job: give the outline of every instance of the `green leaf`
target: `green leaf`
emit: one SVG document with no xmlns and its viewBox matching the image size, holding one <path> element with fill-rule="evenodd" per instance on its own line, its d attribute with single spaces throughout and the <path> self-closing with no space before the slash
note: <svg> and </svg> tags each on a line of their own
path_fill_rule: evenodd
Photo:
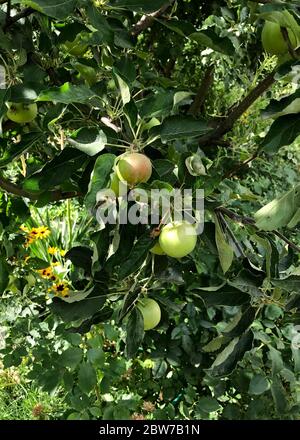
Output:
<svg viewBox="0 0 300 440">
<path fill-rule="evenodd" d="M 160 90 L 155 94 L 149 96 L 143 100 L 139 103 L 140 107 L 140 113 L 141 117 L 146 118 L 156 117 L 168 115 L 171 111 L 173 107 L 174 103 L 174 96 L 175 92 L 171 90 Z"/>
<path fill-rule="evenodd" d="M 49 307 L 52 312 L 60 316 L 63 321 L 68 322 L 76 321 L 80 319 L 85 319 L 93 316 L 96 312 L 101 311 L 105 302 L 105 296 L 97 296 L 98 292 L 98 288 L 97 285 L 93 291 L 89 296 L 82 300 L 71 303 L 68 303 L 59 298 L 54 298 L 52 303 Z"/>
<path fill-rule="evenodd" d="M 118 321 L 121 322 L 124 318 L 134 307 L 139 296 L 139 292 L 137 291 L 129 291 L 126 295 L 124 299 L 123 305 L 118 318 Z"/>
<path fill-rule="evenodd" d="M 217 217 L 216 215 L 215 217 L 215 235 L 216 245 L 218 250 L 220 262 L 223 272 L 226 273 L 229 269 L 230 268 L 233 261 L 234 256 L 234 252 L 232 247 L 231 246 L 227 241 L 225 236 L 221 228 L 221 226 Z"/>
<path fill-rule="evenodd" d="M 281 352 L 271 346 L 269 346 L 269 356 L 271 360 L 272 364 L 272 374 L 273 376 L 281 372 L 284 367 L 284 363 L 282 357 Z"/>
<path fill-rule="evenodd" d="M 75 132 L 68 138 L 68 142 L 75 148 L 85 153 L 90 156 L 94 156 L 95 155 L 104 149 L 107 142 L 107 138 L 104 132 L 100 129 L 93 127 L 86 127 L 79 129 Z"/>
<path fill-rule="evenodd" d="M 296 92 L 290 95 L 279 100 L 271 100 L 269 104 L 266 108 L 262 113 L 263 117 L 267 118 L 283 116 L 284 115 L 296 113 L 300 113 L 300 90 L 297 90 Z"/>
<path fill-rule="evenodd" d="M 71 260 L 71 261 L 74 266 L 83 268 L 86 272 L 90 273 L 91 271 L 92 260 L 93 252 L 90 248 L 83 246 L 76 246 L 72 248 L 65 254 L 65 259 L 67 259 Z"/>
<path fill-rule="evenodd" d="M 168 2 L 166 1 L 168 0 L 152 0 L 150 3 L 149 0 L 111 0 L 110 3 L 113 6 L 123 7 L 130 10 L 135 11 L 149 13 L 149 12 L 153 12 L 159 9 Z"/>
<path fill-rule="evenodd" d="M 85 204 L 87 208 L 93 208 L 96 203 L 96 196 L 98 192 L 102 189 L 106 187 L 109 181 L 111 172 L 114 165 L 115 159 L 116 157 L 112 154 L 103 154 L 97 158 L 89 185 L 88 193 L 85 198 Z"/>
<path fill-rule="evenodd" d="M 163 378 L 166 374 L 168 367 L 168 366 L 167 362 L 163 359 L 156 359 L 155 362 L 154 366 L 152 370 L 153 376 L 154 379 L 158 379 Z"/>
<path fill-rule="evenodd" d="M 9 268 L 4 258 L 0 258 L 0 294 L 2 295 L 6 289 L 8 285 L 9 281 Z"/>
<path fill-rule="evenodd" d="M 6 102 L 9 101 L 10 97 L 10 89 L 0 89 L 0 121 L 2 117 L 2 116 L 6 114 L 7 110 Z M 0 38 L 1 40 L 1 36 L 0 34 Z"/>
<path fill-rule="evenodd" d="M 196 405 L 197 409 L 200 409 L 200 411 L 205 411 L 203 412 L 209 413 L 217 411 L 221 409 L 222 407 L 216 399 L 211 397 L 201 397 Z"/>
<path fill-rule="evenodd" d="M 37 270 L 39 270 L 44 269 L 49 267 L 50 265 L 49 261 L 46 261 L 36 257 L 35 257 L 28 259 L 28 263 L 32 269 Z"/>
<path fill-rule="evenodd" d="M 254 309 L 256 308 L 250 306 L 245 310 L 234 324 L 235 325 L 231 328 L 227 328 L 223 331 L 224 336 L 231 338 L 239 336 L 249 328 L 249 327 L 253 322 L 255 318 L 257 309 Z"/>
<path fill-rule="evenodd" d="M 192 33 L 189 37 L 190 39 L 195 41 L 202 45 L 210 48 L 218 52 L 222 53 L 226 55 L 233 56 L 235 53 L 235 49 L 231 40 L 227 37 L 219 37 L 212 29 L 208 29 L 198 32 Z"/>
<path fill-rule="evenodd" d="M 197 296 L 199 295 L 204 301 L 206 306 L 208 307 L 220 305 L 227 306 L 236 306 L 244 304 L 250 301 L 250 296 L 245 292 L 243 292 L 229 285 L 227 285 L 215 292 L 211 291 L 205 291 L 205 288 L 201 288 L 199 292 L 197 289 Z"/>
<path fill-rule="evenodd" d="M 270 384 L 266 377 L 263 376 L 258 374 L 259 375 L 256 375 L 251 379 L 249 387 L 249 394 L 256 395 L 260 395 L 267 391 L 270 387 Z"/>
<path fill-rule="evenodd" d="M 16 144 L 11 143 L 6 146 L 0 159 L 0 168 L 5 167 L 15 159 L 19 158 L 23 154 L 33 147 L 38 145 L 40 141 L 45 139 L 44 133 L 39 131 L 37 132 L 33 131 L 33 132 L 22 134 L 22 138 L 20 142 Z"/>
<path fill-rule="evenodd" d="M 96 372 L 94 368 L 89 362 L 85 362 L 80 365 L 80 367 L 78 375 L 78 384 L 80 388 L 83 392 L 87 394 L 93 390 L 97 383 L 97 381 Z"/>
<path fill-rule="evenodd" d="M 218 351 L 221 347 L 227 340 L 224 336 L 218 336 L 210 341 L 209 343 L 202 347 L 202 350 L 207 353 Z"/>
<path fill-rule="evenodd" d="M 172 116 L 165 119 L 161 126 L 155 127 L 150 131 L 161 136 L 162 142 L 166 143 L 171 140 L 184 139 L 188 138 L 197 137 L 209 132 L 211 130 L 205 120 L 197 120 L 192 117 L 178 116 Z"/>
<path fill-rule="evenodd" d="M 68 17 L 72 13 L 76 6 L 79 0 L 64 0 L 66 1 L 60 0 L 21 0 L 21 3 L 25 6 L 29 6 L 46 15 L 62 20 Z"/>
<path fill-rule="evenodd" d="M 129 316 L 126 328 L 127 333 L 126 340 L 126 355 L 129 359 L 134 357 L 143 340 L 144 336 L 144 324 L 143 317 L 141 313 L 138 308 L 135 308 Z"/>
<path fill-rule="evenodd" d="M 87 351 L 87 358 L 91 364 L 93 364 L 98 368 L 103 366 L 105 361 L 105 355 L 101 347 L 97 347 L 99 348 L 92 348 Z"/>
<path fill-rule="evenodd" d="M 123 260 L 118 272 L 119 281 L 127 277 L 138 270 L 144 261 L 153 245 L 153 238 L 149 237 L 151 236 L 148 230 L 145 234 L 140 237 L 134 245 L 127 259 L 124 262 Z"/>
<path fill-rule="evenodd" d="M 113 73 L 115 80 L 115 81 L 118 86 L 120 91 L 123 104 L 124 105 L 128 104 L 130 102 L 131 98 L 129 86 L 127 84 L 120 75 L 117 74 L 115 70 Z"/>
<path fill-rule="evenodd" d="M 95 41 L 96 45 L 102 44 L 103 43 L 107 43 L 111 45 L 114 43 L 114 33 L 112 29 L 104 15 L 99 12 L 92 4 L 88 4 L 86 11 L 88 17 L 91 24 L 98 31 L 93 33 L 93 36 L 90 42 L 93 44 L 93 38 L 98 40 Z"/>
<path fill-rule="evenodd" d="M 234 338 L 217 357 L 209 370 L 209 374 L 213 376 L 225 376 L 231 373 L 235 368 L 237 364 L 243 357 L 246 351 L 248 351 L 252 348 L 253 336 L 252 332 L 250 330 L 239 338 Z"/>
<path fill-rule="evenodd" d="M 87 104 L 91 102 L 91 100 L 95 95 L 90 88 L 86 85 L 74 85 L 67 82 L 62 85 L 63 86 L 50 88 L 46 90 L 42 91 L 38 97 L 37 101 L 47 101 L 58 102 L 66 104 L 78 103 Z"/>
<path fill-rule="evenodd" d="M 82 359 L 83 354 L 82 349 L 81 349 L 77 347 L 70 347 L 62 353 L 59 359 L 60 364 L 65 367 L 68 367 L 74 369 L 78 366 Z"/>
<path fill-rule="evenodd" d="M 274 377 L 271 386 L 271 391 L 275 406 L 278 415 L 282 416 L 285 412 L 286 411 L 288 406 L 287 395 L 285 391 L 281 381 L 278 377 Z"/>
<path fill-rule="evenodd" d="M 260 149 L 270 154 L 276 154 L 281 147 L 289 145 L 300 135 L 300 114 L 292 114 L 279 117 L 272 125 L 269 131 L 266 136 L 263 140 L 261 144 Z"/>
<path fill-rule="evenodd" d="M 294 291 L 298 291 L 300 287 L 300 277 L 296 275 L 290 275 L 292 276 L 282 278 L 280 279 L 272 279 L 271 282 L 275 287 L 279 287 L 286 291 L 290 292 Z"/>
<path fill-rule="evenodd" d="M 174 32 L 183 37 L 189 36 L 191 34 L 195 32 L 195 30 L 194 26 L 190 22 L 171 18 L 167 20 L 160 19 L 156 18 L 156 21 L 160 23 L 162 25 Z"/>
<path fill-rule="evenodd" d="M 42 168 L 42 170 L 34 174 L 25 180 L 23 184 L 23 188 L 30 191 L 45 191 L 61 184 L 70 178 L 75 171 L 82 167 L 85 159 L 85 155 L 75 149 L 69 148 L 65 148 L 61 153 L 56 156 Z"/>
</svg>

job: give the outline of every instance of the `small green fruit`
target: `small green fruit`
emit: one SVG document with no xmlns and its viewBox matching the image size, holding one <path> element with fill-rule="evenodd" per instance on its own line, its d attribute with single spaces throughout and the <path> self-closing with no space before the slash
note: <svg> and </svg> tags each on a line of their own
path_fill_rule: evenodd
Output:
<svg viewBox="0 0 300 440">
<path fill-rule="evenodd" d="M 144 321 L 144 329 L 145 331 L 150 330 L 156 327 L 159 323 L 161 319 L 161 310 L 159 304 L 154 300 L 150 298 L 143 298 L 137 305 L 138 308 L 142 314 Z"/>
<path fill-rule="evenodd" d="M 150 250 L 150 252 L 156 255 L 163 255 L 165 254 L 160 245 L 158 241 Z"/>
<path fill-rule="evenodd" d="M 36 118 L 38 111 L 37 104 L 35 103 L 14 103 L 10 102 L 6 105 L 8 105 L 8 110 L 6 114 L 7 118 L 17 123 L 27 123 L 32 121 Z"/>
<path fill-rule="evenodd" d="M 163 251 L 169 256 L 175 258 L 181 258 L 191 253 L 194 249 L 196 245 L 197 241 L 197 236 L 195 226 L 185 221 L 181 222 L 174 222 L 170 223 L 163 227 L 159 239 L 159 243 Z"/>
</svg>

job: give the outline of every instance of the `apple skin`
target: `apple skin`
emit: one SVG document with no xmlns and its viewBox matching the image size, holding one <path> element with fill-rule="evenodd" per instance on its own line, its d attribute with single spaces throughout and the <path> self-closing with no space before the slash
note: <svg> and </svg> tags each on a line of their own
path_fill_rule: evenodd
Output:
<svg viewBox="0 0 300 440">
<path fill-rule="evenodd" d="M 185 221 L 181 222 L 174 222 L 170 223 L 163 227 L 161 233 L 159 237 L 159 243 L 162 250 L 169 256 L 175 258 L 181 258 L 186 256 L 191 253 L 194 249 L 196 245 L 197 241 L 197 236 L 195 226 Z"/>
<path fill-rule="evenodd" d="M 266 52 L 272 55 L 282 55 L 288 53 L 288 45 L 284 38 L 283 34 L 282 34 L 280 25 L 277 23 L 266 21 L 262 31 L 262 43 L 264 48 Z M 297 39 L 292 30 L 288 28 L 288 34 L 293 48 L 297 48 Z"/>
<path fill-rule="evenodd" d="M 165 255 L 165 253 L 162 249 L 158 241 L 150 250 L 150 252 L 154 254 L 155 255 Z"/>
<path fill-rule="evenodd" d="M 122 156 L 119 161 L 117 165 L 118 174 L 130 185 L 133 186 L 139 183 L 143 183 L 147 182 L 150 178 L 152 173 L 152 166 L 151 162 L 149 158 L 143 154 L 139 153 L 130 153 Z"/>
<path fill-rule="evenodd" d="M 143 298 L 137 305 L 138 309 L 139 309 L 143 316 L 144 322 L 144 329 L 145 331 L 150 330 L 156 327 L 159 323 L 161 319 L 161 310 L 159 304 L 154 300 L 150 298 Z"/>
<path fill-rule="evenodd" d="M 121 181 L 118 177 L 116 173 L 111 174 L 110 189 L 112 189 L 116 196 L 117 197 L 122 196 L 126 194 L 128 189 L 126 183 Z"/>
<path fill-rule="evenodd" d="M 6 114 L 7 118 L 14 122 L 19 123 L 27 123 L 32 121 L 36 118 L 38 111 L 37 104 L 35 103 L 15 103 L 9 102 L 8 105 L 8 110 Z"/>
</svg>

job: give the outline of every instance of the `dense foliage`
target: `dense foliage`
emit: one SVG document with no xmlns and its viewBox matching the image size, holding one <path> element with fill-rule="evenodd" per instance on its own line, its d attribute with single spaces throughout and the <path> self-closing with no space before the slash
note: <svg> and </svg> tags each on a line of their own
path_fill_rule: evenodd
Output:
<svg viewBox="0 0 300 440">
<path fill-rule="evenodd" d="M 300 407 L 299 226 L 300 215 L 299 174 L 300 95 L 299 84 L 300 9 L 296 1 L 200 0 L 70 0 L 0 1 L 0 158 L 0 309 L 2 378 L 20 372 L 33 389 L 42 388 L 32 405 L 37 418 L 104 419 L 298 419 Z M 142 189 L 149 195 L 154 188 L 170 192 L 174 189 L 204 190 L 204 229 L 197 238 L 186 233 L 191 225 L 154 223 L 124 224 L 104 224 L 98 216 L 113 206 L 142 210 L 151 203 L 138 198 Z M 128 189 L 135 188 L 137 199 L 125 201 Z"/>
</svg>

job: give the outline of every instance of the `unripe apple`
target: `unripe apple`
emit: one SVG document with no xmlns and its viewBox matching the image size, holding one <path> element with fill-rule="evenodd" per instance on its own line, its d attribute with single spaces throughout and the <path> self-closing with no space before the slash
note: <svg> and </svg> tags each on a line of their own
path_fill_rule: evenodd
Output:
<svg viewBox="0 0 300 440">
<path fill-rule="evenodd" d="M 172 222 L 163 227 L 161 233 L 159 237 L 159 243 L 163 251 L 169 256 L 175 258 L 181 258 L 191 253 L 194 249 L 196 245 L 197 241 L 197 235 L 196 231 L 195 226 L 185 221 L 180 222 Z"/>
<path fill-rule="evenodd" d="M 36 118 L 38 111 L 37 104 L 35 103 L 14 103 L 10 102 L 6 105 L 8 105 L 8 110 L 6 114 L 7 118 L 17 123 L 27 123 L 32 121 Z"/>
<path fill-rule="evenodd" d="M 143 317 L 144 321 L 144 329 L 145 331 L 150 330 L 156 327 L 159 323 L 161 319 L 161 310 L 159 304 L 154 300 L 150 298 L 144 298 L 138 302 L 137 306 L 141 313 Z"/>
<path fill-rule="evenodd" d="M 165 253 L 162 249 L 158 241 L 150 250 L 150 252 L 156 255 L 164 255 Z"/>
</svg>

